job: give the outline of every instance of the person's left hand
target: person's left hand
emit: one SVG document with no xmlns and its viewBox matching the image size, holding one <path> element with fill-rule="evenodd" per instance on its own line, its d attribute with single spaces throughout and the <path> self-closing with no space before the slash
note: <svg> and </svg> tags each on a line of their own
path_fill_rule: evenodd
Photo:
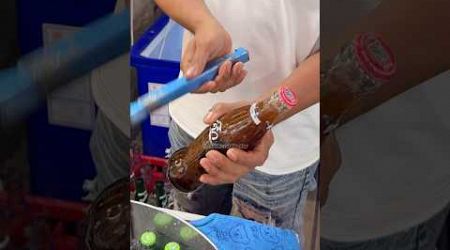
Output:
<svg viewBox="0 0 450 250">
<path fill-rule="evenodd" d="M 184 75 L 187 79 L 191 79 L 199 75 L 203 72 L 207 62 L 225 55 L 231 52 L 232 46 L 231 36 L 229 34 L 220 23 L 212 18 L 211 20 L 206 20 L 196 28 L 193 35 L 188 41 L 183 50 L 180 67 Z M 244 65 L 241 61 L 234 64 L 231 61 L 227 60 L 220 66 L 216 76 L 213 80 L 209 81 L 193 92 L 194 93 L 223 92 L 241 83 L 246 76 L 248 72 L 244 69 Z"/>
<path fill-rule="evenodd" d="M 257 146 L 252 151 L 245 151 L 240 149 L 234 148 L 229 149 L 224 156 L 220 151 L 212 150 L 206 154 L 206 157 L 200 160 L 200 165 L 208 172 L 200 177 L 200 181 L 206 184 L 213 185 L 217 185 L 236 182 L 241 177 L 254 170 L 256 166 L 261 166 L 268 157 L 269 151 L 274 142 L 273 133 L 269 130 L 261 139 Z M 204 119 L 205 123 L 210 124 L 227 112 L 246 104 L 246 102 L 239 102 L 237 103 L 219 103 L 214 106 Z"/>
</svg>

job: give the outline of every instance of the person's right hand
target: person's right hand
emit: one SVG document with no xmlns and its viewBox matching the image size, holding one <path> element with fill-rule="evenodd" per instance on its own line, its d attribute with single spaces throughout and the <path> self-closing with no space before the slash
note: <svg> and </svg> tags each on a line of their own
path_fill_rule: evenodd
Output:
<svg viewBox="0 0 450 250">
<path fill-rule="evenodd" d="M 200 182 L 211 185 L 218 185 L 236 182 L 243 176 L 254 170 L 258 166 L 262 166 L 269 156 L 269 152 L 274 142 L 274 137 L 272 131 L 269 130 L 260 140 L 254 149 L 247 151 L 237 148 L 228 149 L 225 154 L 222 153 L 216 150 L 210 150 L 200 161 L 200 165 L 205 169 L 206 173 L 200 176 Z M 241 102 L 221 103 L 215 103 L 203 120 L 207 124 L 211 124 L 223 115 L 234 110 L 235 109 L 249 104 L 252 101 L 239 101 Z"/>
<path fill-rule="evenodd" d="M 187 44 L 182 57 L 181 64 L 181 68 L 186 78 L 190 79 L 195 77 L 202 73 L 204 70 L 206 63 L 212 60 L 223 56 L 231 52 L 232 41 L 230 36 L 226 30 L 215 20 L 209 20 L 211 21 L 206 21 L 195 30 L 193 36 Z M 244 68 L 243 63 L 239 62 L 232 65 L 231 61 L 226 61 L 219 69 L 218 74 L 214 80 L 204 84 L 193 93 L 205 93 L 210 92 L 215 93 L 219 91 L 223 92 L 227 89 L 239 84 L 245 77 L 247 73 Z"/>
</svg>

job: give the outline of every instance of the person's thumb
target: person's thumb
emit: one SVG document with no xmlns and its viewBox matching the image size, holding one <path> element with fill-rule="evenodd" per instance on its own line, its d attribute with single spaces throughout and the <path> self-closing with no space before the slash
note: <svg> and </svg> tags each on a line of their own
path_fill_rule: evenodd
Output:
<svg viewBox="0 0 450 250">
<path fill-rule="evenodd" d="M 249 104 L 248 101 L 239 101 L 241 102 L 223 103 L 217 103 L 212 106 L 212 107 L 205 116 L 203 120 L 205 124 L 210 124 L 217 120 L 218 119 L 223 115 L 228 112 L 232 110 Z"/>
<path fill-rule="evenodd" d="M 224 114 L 232 108 L 233 106 L 232 104 L 222 103 L 217 103 L 213 105 L 213 106 L 205 116 L 204 119 L 204 123 L 209 124 L 213 123 L 215 121 Z"/>
<path fill-rule="evenodd" d="M 206 46 L 198 45 L 200 44 L 196 43 L 194 52 L 192 56 L 192 58 L 186 72 L 186 78 L 190 79 L 195 77 L 199 75 L 204 69 L 209 57 Z"/>
</svg>

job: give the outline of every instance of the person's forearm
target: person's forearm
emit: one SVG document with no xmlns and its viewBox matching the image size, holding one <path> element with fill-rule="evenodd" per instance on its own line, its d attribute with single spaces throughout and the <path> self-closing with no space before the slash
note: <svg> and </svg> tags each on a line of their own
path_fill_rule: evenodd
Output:
<svg viewBox="0 0 450 250">
<path fill-rule="evenodd" d="M 320 69 L 320 53 L 316 53 L 308 58 L 299 65 L 286 79 L 282 81 L 280 85 L 273 89 L 271 91 L 260 97 L 261 100 L 266 98 L 281 87 L 285 87 L 290 89 L 295 94 L 297 98 L 297 102 L 295 106 L 282 115 L 275 123 L 276 124 L 311 106 L 319 102 L 320 94 L 320 79 L 319 75 Z"/>
<path fill-rule="evenodd" d="M 156 4 L 168 15 L 177 22 L 190 31 L 194 33 L 198 26 L 202 25 L 208 22 L 215 22 L 216 20 L 212 15 L 205 4 L 203 0 L 155 0 Z"/>
<path fill-rule="evenodd" d="M 321 105 L 322 123 L 327 123 L 329 118 L 339 124 L 333 124 L 332 127 L 341 125 L 393 97 L 450 68 L 450 59 L 443 50 L 448 47 L 449 39 L 449 31 L 445 24 L 448 20 L 449 1 L 414 1 L 399 0 L 395 1 L 385 1 L 373 12 L 337 38 L 326 37 L 324 41 L 333 41 L 322 45 L 323 58 L 322 68 L 326 68 L 321 83 Z M 374 58 L 381 55 L 381 59 L 377 63 L 387 63 L 381 67 L 381 78 L 379 72 L 363 73 L 364 77 L 358 77 L 359 72 L 363 72 L 368 61 L 354 59 L 351 54 L 355 54 L 356 37 L 361 35 L 369 38 L 373 33 L 383 41 L 385 45 L 375 45 L 376 50 L 369 49 L 363 53 L 373 53 Z M 374 85 L 368 88 L 363 84 L 362 79 L 372 78 Z M 393 60 L 389 56 L 388 50 L 392 50 Z M 365 34 L 360 31 L 370 31 Z M 353 51 L 349 54 L 343 51 Z M 324 121 L 324 115 L 328 116 Z"/>
</svg>

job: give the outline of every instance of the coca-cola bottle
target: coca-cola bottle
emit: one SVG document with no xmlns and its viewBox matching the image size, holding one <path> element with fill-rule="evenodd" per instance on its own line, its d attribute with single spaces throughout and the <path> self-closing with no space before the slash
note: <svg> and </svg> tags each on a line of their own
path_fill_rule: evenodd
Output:
<svg viewBox="0 0 450 250">
<path fill-rule="evenodd" d="M 297 104 L 295 94 L 289 88 L 281 87 L 265 100 L 241 107 L 231 111 L 225 114 L 208 127 L 187 147 L 181 149 L 172 154 L 169 160 L 168 178 L 176 189 L 185 192 L 189 192 L 193 191 L 201 185 L 199 178 L 205 172 L 200 164 L 200 160 L 205 157 L 207 152 L 214 149 L 224 154 L 230 148 L 238 148 L 244 150 L 252 150 L 264 135 L 274 124 L 281 115 Z"/>
</svg>

